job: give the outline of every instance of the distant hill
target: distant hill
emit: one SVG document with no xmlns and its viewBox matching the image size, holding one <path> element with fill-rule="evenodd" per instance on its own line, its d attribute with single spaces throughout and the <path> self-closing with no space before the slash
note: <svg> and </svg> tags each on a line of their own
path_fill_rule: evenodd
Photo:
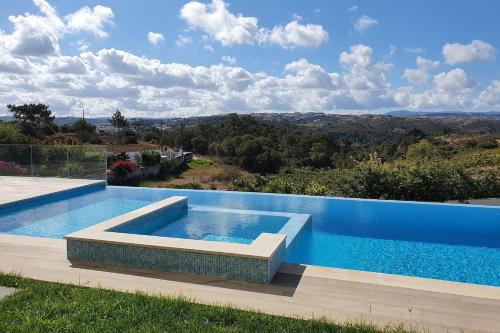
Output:
<svg viewBox="0 0 500 333">
<path fill-rule="evenodd" d="M 422 128 L 431 132 L 439 131 L 446 127 L 457 129 L 464 126 L 473 131 L 499 131 L 500 117 L 500 112 L 496 111 L 485 112 L 427 111 L 417 111 L 399 110 L 380 114 L 368 114 L 352 115 L 312 112 L 301 113 L 297 112 L 289 113 L 251 113 L 252 116 L 262 120 L 287 125 L 301 125 L 313 128 L 327 128 L 345 131 L 357 131 L 359 127 L 374 126 L 384 128 Z M 146 127 L 161 127 L 165 129 L 182 125 L 186 127 L 191 127 L 201 123 L 212 124 L 222 122 L 227 115 L 218 115 L 183 118 L 129 118 L 130 122 L 139 121 Z M 84 118 L 90 123 L 96 126 L 109 125 L 108 117 L 99 117 L 95 118 Z M 56 125 L 72 124 L 81 118 L 79 117 L 55 117 Z M 9 121 L 14 119 L 10 116 L 0 116 L 0 120 Z"/>
<path fill-rule="evenodd" d="M 390 111 L 384 114 L 396 117 L 462 117 L 489 117 L 500 118 L 500 112 L 496 111 L 480 112 L 469 112 L 447 111 L 417 111 L 399 110 L 397 111 Z"/>
<path fill-rule="evenodd" d="M 76 122 L 78 120 L 82 118 L 78 117 L 72 117 L 66 116 L 68 117 L 57 117 L 55 118 L 55 122 L 57 125 L 72 124 Z M 86 118 L 86 120 L 90 123 L 94 125 L 99 125 L 108 124 L 108 118 L 101 117 L 103 118 Z M 0 116 L 0 120 L 6 121 L 10 121 L 13 120 L 13 116 Z"/>
</svg>

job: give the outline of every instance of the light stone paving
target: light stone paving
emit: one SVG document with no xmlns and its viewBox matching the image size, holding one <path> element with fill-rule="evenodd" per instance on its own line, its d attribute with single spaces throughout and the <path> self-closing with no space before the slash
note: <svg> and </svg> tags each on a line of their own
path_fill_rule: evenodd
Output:
<svg viewBox="0 0 500 333">
<path fill-rule="evenodd" d="M 149 271 L 112 269 L 100 266 L 72 267 L 66 257 L 66 245 L 64 240 L 57 240 L 7 235 L 0 235 L 0 271 L 17 273 L 23 276 L 41 280 L 112 289 L 129 292 L 140 291 L 154 295 L 183 296 L 199 303 L 236 306 L 243 309 L 256 310 L 271 314 L 309 318 L 323 317 L 339 322 L 364 320 L 382 326 L 403 323 L 408 327 L 417 328 L 426 332 L 500 332 L 500 288 L 384 274 L 310 266 L 284 265 L 271 284 L 261 284 L 231 281 L 217 278 L 174 273 L 161 273 Z"/>
<path fill-rule="evenodd" d="M 51 194 L 84 186 L 103 183 L 106 183 L 103 181 L 76 179 L 48 178 L 30 177 L 0 176 L 0 188 L 1 192 L 0 199 L 0 205 L 24 200 L 39 196 Z"/>
</svg>

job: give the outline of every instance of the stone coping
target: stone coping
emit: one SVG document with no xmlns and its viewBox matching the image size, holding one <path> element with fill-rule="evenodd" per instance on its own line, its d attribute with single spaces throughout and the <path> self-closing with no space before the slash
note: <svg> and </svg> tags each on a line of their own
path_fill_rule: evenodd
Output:
<svg viewBox="0 0 500 333">
<path fill-rule="evenodd" d="M 76 240 L 118 244 L 141 247 L 147 247 L 180 251 L 193 252 L 199 252 L 269 260 L 286 240 L 287 236 L 283 234 L 278 234 L 262 233 L 250 244 L 242 244 L 200 240 L 185 239 L 144 235 L 110 232 L 109 230 L 158 211 L 170 207 L 179 206 L 183 206 L 187 208 L 187 197 L 178 196 L 174 196 L 95 225 L 85 229 L 64 236 L 66 240 Z M 285 214 L 275 213 L 282 216 Z"/>
</svg>

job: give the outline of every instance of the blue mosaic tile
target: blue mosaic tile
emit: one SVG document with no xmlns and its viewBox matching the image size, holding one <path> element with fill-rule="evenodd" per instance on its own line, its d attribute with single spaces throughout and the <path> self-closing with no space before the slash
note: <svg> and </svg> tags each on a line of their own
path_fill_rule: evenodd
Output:
<svg viewBox="0 0 500 333">
<path fill-rule="evenodd" d="M 283 245 L 279 258 L 270 263 L 266 260 L 262 259 L 207 253 L 134 246 L 120 244 L 68 239 L 67 244 L 68 249 L 67 253 L 69 261 L 96 263 L 116 266 L 156 270 L 168 272 L 179 272 L 220 277 L 230 279 L 264 283 L 268 283 L 272 278 L 271 272 L 275 273 L 281 263 L 284 250 Z"/>
</svg>

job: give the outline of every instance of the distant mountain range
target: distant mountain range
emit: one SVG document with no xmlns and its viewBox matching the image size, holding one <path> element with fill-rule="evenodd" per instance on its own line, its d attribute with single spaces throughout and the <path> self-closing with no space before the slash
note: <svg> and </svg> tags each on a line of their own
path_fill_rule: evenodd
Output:
<svg viewBox="0 0 500 333">
<path fill-rule="evenodd" d="M 426 118 L 435 117 L 464 118 L 491 118 L 500 119 L 500 111 L 476 112 L 440 111 L 418 111 L 398 110 L 396 111 L 390 111 L 383 114 L 373 115 L 374 116 L 381 116 L 385 115 L 395 117 L 409 117 L 413 118 L 418 117 Z M 336 115 L 315 112 L 307 113 L 296 113 L 256 113 L 251 115 L 262 119 L 274 121 L 290 121 L 297 120 L 304 121 L 313 120 L 327 116 L 331 116 Z M 188 126 L 201 122 L 216 122 L 224 117 L 224 115 L 183 118 L 166 118 L 162 119 L 156 118 L 133 118 L 129 120 L 139 119 L 148 125 L 163 123 L 164 126 L 170 126 L 175 125 L 181 122 Z M 66 117 L 56 117 L 55 122 L 57 125 L 72 124 L 81 118 L 79 117 L 64 116 Z M 98 117 L 96 118 L 85 118 L 88 122 L 96 126 L 109 125 L 108 117 Z M 365 117 L 371 114 L 361 114 L 359 115 L 338 115 L 342 117 Z M 13 119 L 11 116 L 0 116 L 0 120 L 9 121 Z"/>
<path fill-rule="evenodd" d="M 397 117 L 436 117 L 434 116 L 443 117 L 496 117 L 494 118 L 500 117 L 500 111 L 476 112 L 472 112 L 450 111 L 439 111 L 435 112 L 431 111 L 416 111 L 401 110 L 397 111 L 389 111 L 384 114 Z"/>
<path fill-rule="evenodd" d="M 65 117 L 57 117 L 55 118 L 55 122 L 57 125 L 72 124 L 76 122 L 78 120 L 82 118 L 80 117 L 71 117 L 67 116 Z M 90 123 L 94 125 L 102 125 L 109 124 L 108 119 L 103 117 L 101 118 L 86 118 L 86 120 Z M 0 120 L 6 121 L 10 121 L 14 119 L 13 118 L 12 116 L 0 116 Z"/>
</svg>

